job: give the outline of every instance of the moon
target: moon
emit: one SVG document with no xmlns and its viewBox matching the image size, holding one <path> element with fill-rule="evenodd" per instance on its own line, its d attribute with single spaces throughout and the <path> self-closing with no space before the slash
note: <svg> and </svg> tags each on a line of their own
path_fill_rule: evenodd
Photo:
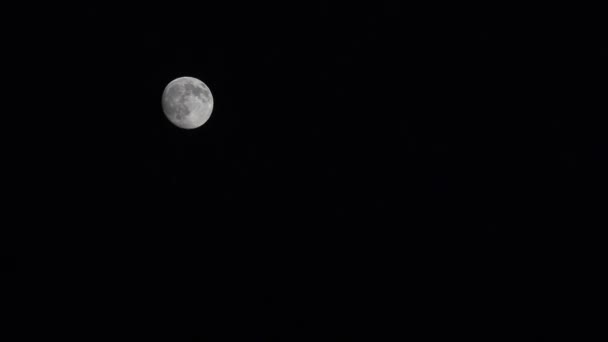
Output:
<svg viewBox="0 0 608 342">
<path fill-rule="evenodd" d="M 185 129 L 194 129 L 200 127 L 208 121 L 211 115 L 213 108 L 213 98 L 210 90 L 206 84 L 196 78 L 190 77 L 180 77 L 170 82 L 163 91 L 162 104 L 164 113 L 171 123 L 180 128 Z"/>
</svg>

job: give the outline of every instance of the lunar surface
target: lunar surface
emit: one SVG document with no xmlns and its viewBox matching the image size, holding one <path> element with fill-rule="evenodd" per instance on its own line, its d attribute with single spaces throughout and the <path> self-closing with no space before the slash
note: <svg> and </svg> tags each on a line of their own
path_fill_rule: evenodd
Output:
<svg viewBox="0 0 608 342">
<path fill-rule="evenodd" d="M 168 84 L 163 93 L 162 103 L 164 113 L 171 122 L 178 127 L 185 129 L 193 129 L 201 126 L 209 119 L 213 109 L 213 97 L 208 87 L 201 81 L 195 78 L 189 77 L 181 77 L 174 80 Z"/>
</svg>

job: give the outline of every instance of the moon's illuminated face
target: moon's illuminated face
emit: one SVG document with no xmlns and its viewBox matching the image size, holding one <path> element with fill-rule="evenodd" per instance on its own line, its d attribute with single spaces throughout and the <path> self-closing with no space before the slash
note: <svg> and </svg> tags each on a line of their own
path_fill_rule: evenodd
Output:
<svg viewBox="0 0 608 342">
<path fill-rule="evenodd" d="M 205 123 L 209 118 L 213 109 L 213 98 L 209 89 L 202 81 L 191 77 L 181 77 L 169 83 L 164 91 L 162 101 L 164 113 L 172 123 L 181 128 L 187 129 L 191 129 L 199 127 Z"/>
</svg>

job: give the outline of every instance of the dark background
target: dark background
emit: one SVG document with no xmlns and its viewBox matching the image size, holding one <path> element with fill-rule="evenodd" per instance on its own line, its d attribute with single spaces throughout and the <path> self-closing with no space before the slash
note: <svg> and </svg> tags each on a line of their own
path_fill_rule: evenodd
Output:
<svg viewBox="0 0 608 342">
<path fill-rule="evenodd" d="M 551 277 L 569 258 L 553 252 L 552 241 L 568 235 L 557 226 L 582 223 L 573 209 L 583 190 L 602 188 L 605 171 L 605 105 L 597 101 L 605 92 L 606 44 L 594 20 L 568 19 L 546 9 L 419 7 L 390 2 L 343 7 L 314 3 L 306 5 L 250 5 L 161 6 L 133 9 L 81 8 L 47 16 L 27 39 L 13 39 L 22 54 L 12 55 L 48 82 L 48 110 L 41 114 L 53 124 L 16 131 L 35 154 L 14 154 L 25 165 L 34 160 L 13 199 L 19 218 L 7 247 L 10 273 L 33 270 L 52 301 L 71 308 L 76 312 L 93 312 L 94 319 L 78 318 L 91 334 L 125 327 L 132 335 L 183 341 L 201 341 L 210 336 L 247 336 L 249 340 L 320 338 L 342 340 L 368 332 L 375 336 L 396 323 L 405 333 L 496 340 L 543 340 L 552 327 L 543 310 L 554 307 Z M 216 101 L 211 119 L 199 129 L 187 131 L 172 126 L 162 113 L 161 94 L 169 81 L 182 76 L 197 77 L 209 86 Z M 36 282 L 29 282 L 30 295 L 40 292 Z"/>
</svg>

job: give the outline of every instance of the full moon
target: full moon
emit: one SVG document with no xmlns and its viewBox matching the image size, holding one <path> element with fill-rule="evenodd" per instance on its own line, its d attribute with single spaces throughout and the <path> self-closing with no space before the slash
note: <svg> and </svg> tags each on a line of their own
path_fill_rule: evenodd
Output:
<svg viewBox="0 0 608 342">
<path fill-rule="evenodd" d="M 208 86 L 198 79 L 190 77 L 181 77 L 174 80 L 167 85 L 163 93 L 162 102 L 163 110 L 168 119 L 176 126 L 185 129 L 193 129 L 201 126 L 208 121 L 213 109 L 213 98 Z"/>
</svg>

